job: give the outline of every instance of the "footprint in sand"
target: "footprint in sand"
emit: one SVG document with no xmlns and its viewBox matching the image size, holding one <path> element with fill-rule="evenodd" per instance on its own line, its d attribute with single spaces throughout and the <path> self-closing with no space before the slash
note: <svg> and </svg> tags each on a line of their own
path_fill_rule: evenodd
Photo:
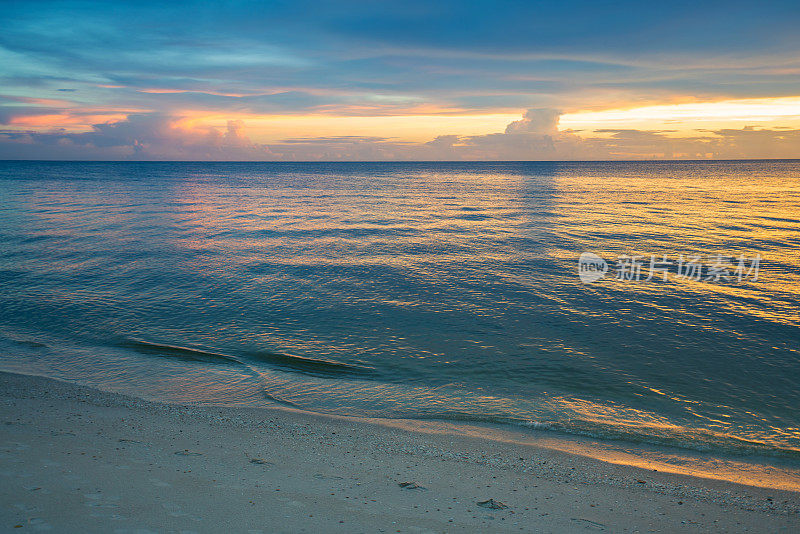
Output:
<svg viewBox="0 0 800 534">
<path fill-rule="evenodd" d="M 604 524 L 582 518 L 570 518 L 574 521 L 579 522 L 579 524 L 583 524 L 584 527 L 591 530 L 599 530 L 601 531 L 606 530 L 606 526 Z"/>
<path fill-rule="evenodd" d="M 484 508 L 499 510 L 500 509 L 507 509 L 508 507 L 507 505 L 499 501 L 490 498 L 485 501 L 480 501 L 475 504 Z"/>
<path fill-rule="evenodd" d="M 181 451 L 177 451 L 173 454 L 183 456 L 201 456 L 204 454 L 197 452 L 191 451 L 187 449 Z"/>
</svg>

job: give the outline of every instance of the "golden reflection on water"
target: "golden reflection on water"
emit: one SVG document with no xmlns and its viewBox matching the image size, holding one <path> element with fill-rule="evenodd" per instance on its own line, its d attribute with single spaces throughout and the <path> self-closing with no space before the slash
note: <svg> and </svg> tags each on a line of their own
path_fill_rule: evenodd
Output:
<svg viewBox="0 0 800 534">
<path fill-rule="evenodd" d="M 800 243 L 796 234 L 800 223 L 800 181 L 788 179 L 760 183 L 749 176 L 739 177 L 694 176 L 675 177 L 666 166 L 663 175 L 617 176 L 612 174 L 588 175 L 560 175 L 555 179 L 554 211 L 556 232 L 569 241 L 569 247 L 555 249 L 555 254 L 565 262 L 575 262 L 575 250 L 594 252 L 612 262 L 624 255 L 641 255 L 646 265 L 652 255 L 677 263 L 680 256 L 700 255 L 703 263 L 710 264 L 720 254 L 729 258 L 732 283 L 712 283 L 669 274 L 669 283 L 621 281 L 615 279 L 613 269 L 604 281 L 624 292 L 637 293 L 678 292 L 692 294 L 704 299 L 717 298 L 727 301 L 737 312 L 784 324 L 800 326 L 800 318 L 794 305 L 783 300 L 781 296 L 796 295 L 800 282 L 800 271 L 796 267 Z M 761 258 L 758 282 L 747 279 L 738 284 L 734 272 L 741 254 L 749 264 L 759 254 Z"/>
<path fill-rule="evenodd" d="M 513 233 L 526 219 L 525 204 L 516 196 L 522 178 L 513 175 L 469 174 L 458 175 L 458 187 L 451 187 L 446 176 L 410 176 L 400 189 L 394 188 L 385 194 L 370 194 L 360 190 L 314 187 L 299 189 L 294 187 L 255 185 L 236 190 L 235 197 L 220 202 L 220 195 L 206 184 L 187 183 L 176 192 L 175 201 L 178 207 L 174 223 L 187 231 L 179 245 L 198 251 L 235 245 L 235 252 L 253 260 L 289 265 L 342 264 L 382 264 L 400 268 L 461 261 L 466 257 L 451 250 L 462 249 L 486 262 L 503 261 L 516 252 L 511 249 L 498 251 L 490 247 L 479 249 L 481 240 L 494 240 Z M 465 191 L 464 180 L 474 187 Z"/>
<path fill-rule="evenodd" d="M 128 253 L 168 251 L 149 259 L 113 257 L 120 271 L 134 273 L 120 284 L 148 284 L 161 262 L 168 262 L 167 289 L 185 280 L 188 298 L 179 314 L 167 309 L 165 324 L 151 325 L 149 301 L 139 310 L 125 310 L 125 295 L 104 294 L 100 305 L 120 301 L 123 334 L 132 325 L 162 341 L 243 350 L 251 345 L 326 356 L 335 361 L 367 360 L 395 381 L 389 386 L 375 381 L 346 385 L 346 379 L 318 379 L 253 365 L 267 392 L 314 410 L 366 412 L 381 401 L 390 415 L 410 412 L 557 421 L 573 430 L 642 439 L 680 436 L 709 443 L 738 441 L 787 449 L 800 440 L 799 430 L 763 415 L 768 407 L 751 402 L 748 411 L 735 414 L 733 399 L 696 401 L 690 389 L 699 383 L 691 358 L 674 358 L 660 376 L 651 369 L 677 355 L 663 342 L 666 336 L 682 341 L 681 329 L 701 339 L 691 350 L 727 335 L 735 351 L 753 347 L 753 323 L 762 328 L 800 326 L 796 303 L 800 277 L 797 267 L 800 184 L 787 178 L 757 180 L 712 171 L 673 173 L 670 167 L 643 166 L 620 173 L 619 169 L 578 172 L 555 165 L 539 173 L 481 171 L 368 173 L 363 176 L 256 174 L 227 183 L 225 177 L 177 180 L 146 189 L 88 187 L 68 193 L 39 192 L 27 198 L 37 229 L 76 238 L 71 257 L 48 268 L 68 268 L 83 274 L 93 253 L 102 261 L 102 246 Z M 668 281 L 615 281 L 613 274 L 591 286 L 582 286 L 576 275 L 578 254 L 591 251 L 611 260 L 623 255 L 725 255 L 763 258 L 758 282 L 711 283 L 670 276 Z M 642 457 L 609 447 L 593 454 L 607 461 L 714 474 L 714 469 L 653 456 Z M 204 395 L 224 399 L 226 384 L 187 389 L 185 380 L 164 378 L 157 393 L 186 399 Z M 791 340 L 774 337 L 771 347 L 788 355 L 799 354 Z M 637 345 L 650 350 L 648 362 L 641 353 L 623 354 L 618 348 Z M 204 319 L 175 326 L 183 316 L 195 313 Z M 337 315 L 323 324 L 318 312 L 329 308 Z M 253 384 L 231 386 L 256 398 Z M 603 396 L 628 395 L 618 402 L 599 402 Z M 98 295 L 116 286 L 106 280 L 107 286 L 90 288 Z M 364 308 L 368 310 L 358 319 L 347 315 Z M 494 395 L 491 380 L 506 389 Z M 291 314 L 307 305 L 308 316 Z M 730 420 L 746 414 L 747 425 Z M 80 300 L 79 289 L 68 300 Z M 146 263 L 152 271 L 136 271 Z"/>
<path fill-rule="evenodd" d="M 739 178 L 735 183 L 712 176 L 672 176 L 666 168 L 663 175 L 635 175 L 558 173 L 538 179 L 509 173 L 411 174 L 385 192 L 370 191 L 374 184 L 366 182 L 363 189 L 335 184 L 288 185 L 256 183 L 234 189 L 187 181 L 174 191 L 175 225 L 183 232 L 178 244 L 197 253 L 217 249 L 225 255 L 199 255 L 193 259 L 198 269 L 218 269 L 233 255 L 242 263 L 314 267 L 322 265 L 373 265 L 403 269 L 434 279 L 443 277 L 444 266 L 478 260 L 488 267 L 510 261 L 534 261 L 544 255 L 562 264 L 564 272 L 541 275 L 540 281 L 521 280 L 532 290 L 562 283 L 565 272 L 574 272 L 578 253 L 592 251 L 610 260 L 622 255 L 665 256 L 676 262 L 680 254 L 711 257 L 717 254 L 763 258 L 759 282 L 718 284 L 671 276 L 668 282 L 640 282 L 613 280 L 613 273 L 601 284 L 624 309 L 626 300 L 655 313 L 674 313 L 676 302 L 663 299 L 673 293 L 682 298 L 724 302 L 728 313 L 751 316 L 784 325 L 800 325 L 796 309 L 780 296 L 795 293 L 800 277 L 796 269 L 786 268 L 796 252 L 791 246 L 800 214 L 800 186 L 786 183 L 761 184 Z M 558 408 L 587 422 L 653 433 L 691 434 L 692 430 L 650 411 L 600 404 L 587 399 L 551 399 Z M 742 438 L 726 432 L 728 422 L 685 407 L 686 413 L 704 422 L 709 439 Z M 507 237 L 536 235 L 545 230 L 550 238 L 536 252 L 498 243 Z M 569 314 L 602 317 L 600 313 L 552 292 L 547 296 Z M 677 323 L 713 332 L 720 327 L 688 312 L 678 316 Z M 552 339 L 550 345 L 575 358 L 594 358 L 595 353 Z M 682 405 L 693 403 L 684 396 L 651 388 L 646 382 L 642 387 Z M 383 304 L 400 307 L 425 306 L 425 301 L 384 298 Z M 799 439 L 800 433 L 781 428 L 780 439 Z M 502 400 L 492 396 L 490 404 Z"/>
</svg>

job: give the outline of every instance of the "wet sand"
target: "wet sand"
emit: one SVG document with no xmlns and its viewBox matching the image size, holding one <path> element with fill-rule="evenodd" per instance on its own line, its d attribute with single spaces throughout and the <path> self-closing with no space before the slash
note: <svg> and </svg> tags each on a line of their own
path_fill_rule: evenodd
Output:
<svg viewBox="0 0 800 534">
<path fill-rule="evenodd" d="M 490 532 L 662 531 L 793 532 L 800 530 L 800 494 L 612 464 L 535 446 L 486 440 L 476 436 L 418 432 L 354 419 L 329 417 L 282 409 L 191 407 L 150 402 L 37 377 L 0 373 L 2 404 L 0 422 L 0 531 L 115 532 Z"/>
</svg>

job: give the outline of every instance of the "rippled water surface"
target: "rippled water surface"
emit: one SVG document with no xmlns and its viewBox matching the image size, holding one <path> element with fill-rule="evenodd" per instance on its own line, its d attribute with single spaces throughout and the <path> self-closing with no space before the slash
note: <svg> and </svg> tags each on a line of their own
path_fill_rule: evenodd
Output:
<svg viewBox="0 0 800 534">
<path fill-rule="evenodd" d="M 317 411 L 384 417 L 487 421 L 701 449 L 794 456 L 800 449 L 800 161 L 771 162 L 282 164 L 216 163 L 80 163 L 0 162 L 0 367 L 168 400 L 257 406 L 277 402 Z M 660 275 L 651 280 L 616 280 L 613 261 L 625 254 L 678 260 L 679 255 L 762 257 L 758 279 L 707 281 Z M 587 286 L 577 277 L 580 253 L 593 252 L 613 263 L 607 277 Z"/>
</svg>

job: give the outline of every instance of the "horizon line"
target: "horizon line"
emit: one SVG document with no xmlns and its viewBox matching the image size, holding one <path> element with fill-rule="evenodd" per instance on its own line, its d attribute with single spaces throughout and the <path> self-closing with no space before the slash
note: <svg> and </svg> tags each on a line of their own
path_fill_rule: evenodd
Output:
<svg viewBox="0 0 800 534">
<path fill-rule="evenodd" d="M 355 163 L 390 163 L 394 164 L 411 163 L 462 163 L 466 164 L 485 163 L 685 163 L 690 162 L 695 163 L 702 162 L 706 163 L 723 162 L 790 161 L 800 161 L 800 157 L 796 158 L 737 158 L 715 159 L 633 159 L 579 160 L 295 160 L 172 160 L 168 159 L 158 160 L 105 160 L 83 159 L 0 159 L 0 162 L 39 162 L 62 163 L 196 163 L 283 163 L 287 164 L 310 163 L 338 163 L 342 164 Z"/>
</svg>

